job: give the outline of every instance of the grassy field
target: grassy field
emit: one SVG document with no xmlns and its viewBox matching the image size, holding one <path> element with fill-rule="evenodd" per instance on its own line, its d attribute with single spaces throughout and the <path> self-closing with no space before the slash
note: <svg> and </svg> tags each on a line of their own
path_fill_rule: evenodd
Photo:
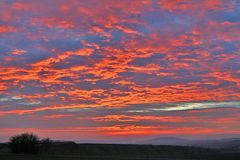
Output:
<svg viewBox="0 0 240 160">
<path fill-rule="evenodd" d="M 166 146 L 144 145 L 128 145 L 106 144 L 87 144 L 61 143 L 59 144 L 54 144 L 48 152 L 49 153 L 40 153 L 36 155 L 13 154 L 9 152 L 9 148 L 5 145 L 0 146 L 0 160 L 240 160 L 240 152 L 232 152 L 220 150 L 216 150 L 201 148 L 192 147 L 172 146 Z"/>
<path fill-rule="evenodd" d="M 6 154 L 4 155 L 0 155 L 0 159 L 3 160 L 176 160 L 172 158 L 171 159 L 167 158 L 158 158 L 156 157 L 154 158 L 134 156 L 89 156 L 71 155 L 22 155 L 10 154 Z M 179 160 L 179 159 L 175 159 L 177 160 Z M 182 158 L 181 160 L 183 160 Z"/>
<path fill-rule="evenodd" d="M 143 157 L 137 156 L 92 156 L 72 155 L 26 155 L 6 154 L 0 154 L 0 160 L 239 160 L 240 156 L 238 153 L 238 155 L 234 154 L 233 154 L 213 155 L 200 158 L 168 158 L 154 157 L 156 158 L 150 157 L 152 158 L 148 157 L 141 156 Z"/>
</svg>

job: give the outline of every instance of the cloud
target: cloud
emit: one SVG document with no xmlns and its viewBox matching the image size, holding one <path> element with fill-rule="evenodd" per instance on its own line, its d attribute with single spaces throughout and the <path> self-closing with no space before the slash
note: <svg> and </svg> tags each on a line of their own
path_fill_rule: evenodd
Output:
<svg viewBox="0 0 240 160">
<path fill-rule="evenodd" d="M 0 33 L 4 33 L 15 32 L 16 30 L 16 28 L 12 26 L 8 26 L 0 25 Z"/>
<path fill-rule="evenodd" d="M 11 54 L 18 55 L 20 55 L 26 53 L 27 51 L 19 49 L 16 49 L 12 51 Z"/>
<path fill-rule="evenodd" d="M 104 137 L 104 128 L 113 135 L 142 134 L 150 133 L 155 134 L 170 134 L 177 130 L 181 133 L 191 133 L 195 127 L 201 129 L 200 121 L 206 134 L 221 131 L 225 133 L 237 133 L 239 129 L 235 124 L 238 118 L 229 118 L 233 111 L 239 114 L 240 88 L 239 22 L 239 4 L 233 0 L 220 0 L 172 1 L 162 0 L 158 1 L 134 0 L 119 1 L 103 0 L 79 1 L 75 0 L 54 2 L 50 1 L 24 1 L 0 1 L 0 95 L 0 118 L 9 120 L 18 119 L 17 124 L 21 122 L 19 115 L 25 118 L 31 115 L 30 120 L 35 120 L 36 126 L 26 123 L 25 128 L 34 128 L 41 124 L 37 120 L 42 119 L 48 122 L 52 119 L 64 123 L 60 120 L 63 119 L 75 128 L 81 127 L 82 123 L 89 124 Z M 218 123 L 211 123 L 216 120 L 232 125 L 225 129 Z M 204 117 L 203 112 L 208 113 L 213 117 Z M 160 123 L 165 126 L 166 132 L 161 130 Z M 82 118 L 76 118 L 76 114 L 81 114 Z M 88 113 L 85 117 L 79 112 Z M 210 121 L 202 121 L 203 117 Z M 220 117 L 215 116 L 219 113 Z M 121 132 L 122 127 L 125 131 Z"/>
<path fill-rule="evenodd" d="M 161 110 L 166 111 L 183 110 L 190 110 L 197 109 L 214 108 L 230 107 L 234 107 L 239 108 L 240 106 L 240 102 L 236 101 L 237 102 L 208 102 L 192 103 L 184 103 L 177 105 L 173 107 L 169 107 L 161 109 L 158 110 Z"/>
</svg>

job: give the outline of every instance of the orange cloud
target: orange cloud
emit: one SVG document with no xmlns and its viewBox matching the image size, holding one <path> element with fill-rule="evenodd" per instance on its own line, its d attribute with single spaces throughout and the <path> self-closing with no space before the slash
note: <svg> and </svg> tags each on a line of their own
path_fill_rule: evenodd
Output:
<svg viewBox="0 0 240 160">
<path fill-rule="evenodd" d="M 162 0 L 158 1 L 140 0 L 131 0 L 115 2 L 111 0 L 97 1 L 99 0 L 85 1 L 70 0 L 54 2 L 55 7 L 51 7 L 53 2 L 49 1 L 10 2 L 0 1 L 1 10 L 0 15 L 1 22 L 0 32 L 5 37 L 1 39 L 0 76 L 0 91 L 2 99 L 0 103 L 0 112 L 1 118 L 22 116 L 26 117 L 30 115 L 42 118 L 46 121 L 57 120 L 69 120 L 69 124 L 73 124 L 79 110 L 86 108 L 93 111 L 108 110 L 107 114 L 98 114 L 79 118 L 76 120 L 100 125 L 92 129 L 104 135 L 115 135 L 186 134 L 190 133 L 197 134 L 211 134 L 217 131 L 225 133 L 238 133 L 237 122 L 239 118 L 231 118 L 227 112 L 240 112 L 232 106 L 223 109 L 216 105 L 219 109 L 202 110 L 206 107 L 202 105 L 195 110 L 190 106 L 186 107 L 176 106 L 171 108 L 167 104 L 197 103 L 206 102 L 231 102 L 240 100 L 239 89 L 240 85 L 239 54 L 239 23 L 236 18 L 237 11 L 235 1 L 215 0 L 199 0 L 195 1 L 179 0 Z M 160 104 L 155 109 L 145 113 L 144 110 L 137 115 L 126 111 L 133 106 L 143 106 L 147 109 L 153 104 Z M 62 133 L 71 131 L 79 133 L 83 129 L 76 127 L 57 130 Z M 144 122 L 156 124 L 162 123 L 167 126 L 139 125 Z M 223 128 L 220 122 L 230 126 Z M 120 113 L 112 112 L 119 108 Z M 11 99 L 15 96 L 21 99 Z M 166 103 L 166 109 L 161 105 Z M 109 123 L 113 126 L 104 126 Z M 5 100 L 10 98 L 10 103 Z M 198 126 L 199 122 L 204 126 Z M 211 117 L 207 117 L 208 113 Z"/>
<path fill-rule="evenodd" d="M 232 133 L 239 134 L 240 132 L 240 130 L 228 131 L 227 131 L 223 129 L 203 128 L 204 127 L 193 127 L 173 128 L 169 128 L 165 126 L 158 126 L 160 127 L 154 126 L 134 126 L 129 125 L 125 126 L 119 126 L 105 127 L 101 127 L 97 129 L 100 131 L 101 131 L 105 134 L 112 136 L 137 136 L 156 135 L 174 135 L 178 134 L 185 135 L 191 134 L 192 135 L 202 135 L 206 134 L 225 133 Z"/>
<path fill-rule="evenodd" d="M 89 118 L 95 121 L 103 121 L 109 122 L 113 121 L 120 122 L 131 122 L 148 121 L 167 122 L 186 122 L 190 120 L 193 120 L 193 117 L 183 118 L 185 117 L 175 116 L 136 116 L 118 115 L 108 115 L 103 117 L 99 117 Z"/>
</svg>

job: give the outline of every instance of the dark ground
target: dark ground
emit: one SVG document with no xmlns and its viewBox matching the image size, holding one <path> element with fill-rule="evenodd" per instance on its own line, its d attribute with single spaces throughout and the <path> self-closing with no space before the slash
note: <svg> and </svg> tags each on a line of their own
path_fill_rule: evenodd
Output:
<svg viewBox="0 0 240 160">
<path fill-rule="evenodd" d="M 7 145 L 8 144 L 0 144 L 0 160 L 189 160 L 240 160 L 240 151 L 233 151 L 226 149 L 217 149 L 219 150 L 194 147 L 173 146 L 153 145 L 131 145 L 109 144 L 86 144 L 64 143 L 54 143 L 50 149 L 47 153 L 40 153 L 36 155 L 32 155 L 16 154 L 11 153 Z"/>
</svg>

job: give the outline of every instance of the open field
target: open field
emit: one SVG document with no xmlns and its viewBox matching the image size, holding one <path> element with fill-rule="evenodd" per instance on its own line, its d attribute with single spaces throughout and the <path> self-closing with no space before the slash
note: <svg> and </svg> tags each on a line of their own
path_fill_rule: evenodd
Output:
<svg viewBox="0 0 240 160">
<path fill-rule="evenodd" d="M 4 155 L 0 155 L 0 159 L 3 160 L 176 160 L 172 158 L 153 158 L 134 156 L 89 156 L 71 155 L 18 155 L 10 154 L 6 154 Z M 175 159 L 178 160 L 180 159 Z M 182 158 L 181 160 L 183 160 Z"/>
<path fill-rule="evenodd" d="M 201 148 L 193 147 L 174 146 L 140 145 L 129 145 L 107 144 L 83 144 L 65 143 L 60 144 L 54 144 L 51 148 L 48 153 L 42 153 L 35 155 L 14 154 L 10 153 L 6 144 L 0 146 L 0 160 L 240 160 L 240 152 L 233 152 L 221 150 L 217 150 Z"/>
<path fill-rule="evenodd" d="M 240 154 L 225 154 L 213 155 L 209 157 L 195 158 L 165 158 L 157 157 L 153 158 L 137 156 L 90 156 L 70 155 L 25 155 L 5 154 L 0 154 L 0 159 L 3 160 L 239 160 L 240 156 Z"/>
</svg>

